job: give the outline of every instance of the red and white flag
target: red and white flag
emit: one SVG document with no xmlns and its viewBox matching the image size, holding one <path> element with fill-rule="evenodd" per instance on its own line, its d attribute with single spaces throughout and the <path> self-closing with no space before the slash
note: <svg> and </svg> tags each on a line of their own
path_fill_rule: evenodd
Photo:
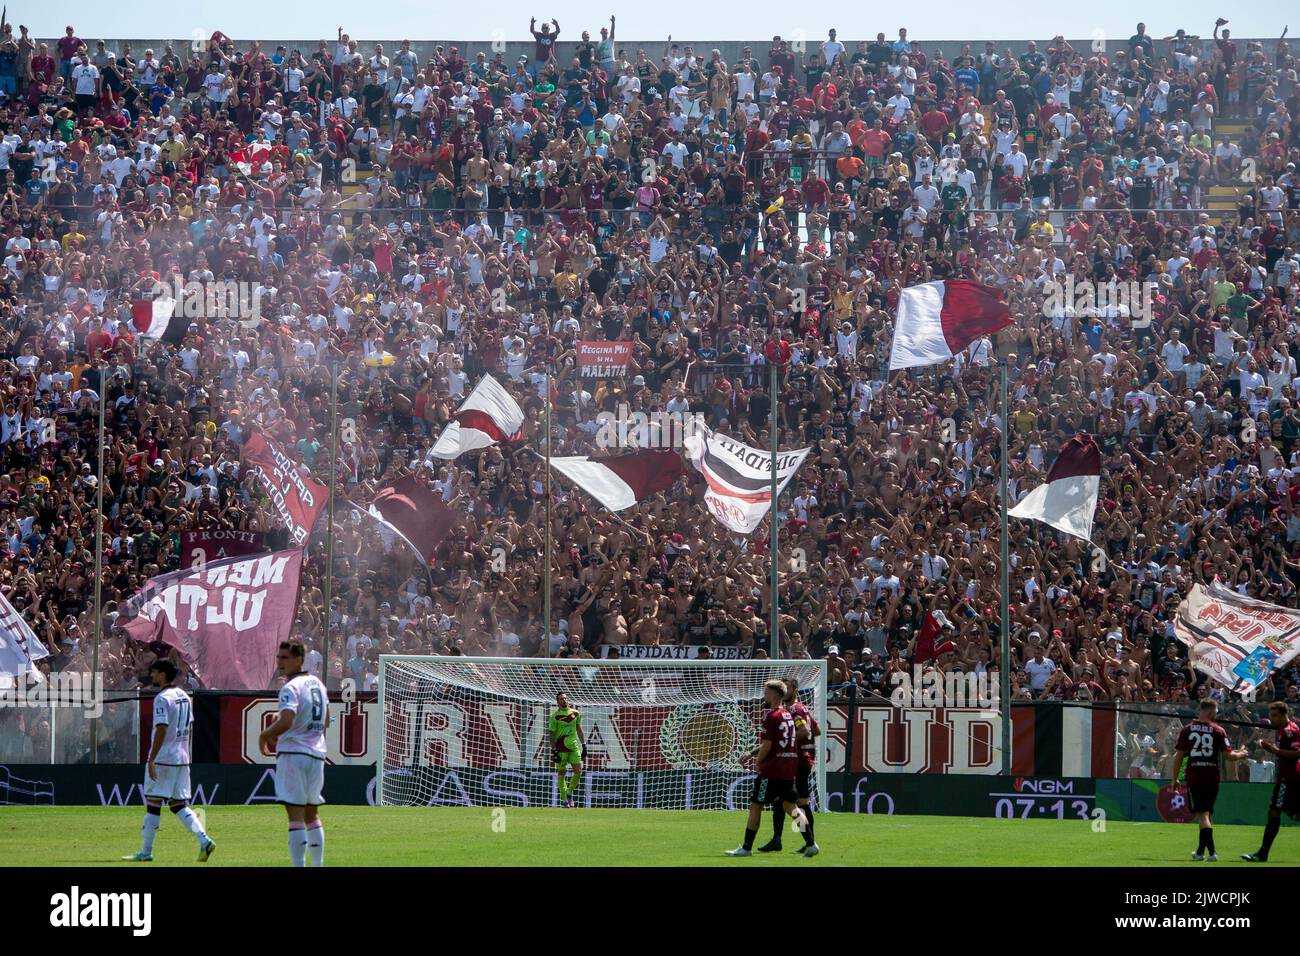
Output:
<svg viewBox="0 0 1300 956">
<path fill-rule="evenodd" d="M 890 361 L 890 371 L 944 363 L 979 338 L 1013 324 L 1010 312 L 998 289 L 970 280 L 943 280 L 911 286 L 901 292 L 897 309 Z"/>
<path fill-rule="evenodd" d="M 551 458 L 551 466 L 611 511 L 620 511 L 671 487 L 686 472 L 680 453 L 670 449 L 647 449 L 605 458 L 593 459 L 584 456 Z"/>
<path fill-rule="evenodd" d="M 1101 468 L 1101 453 L 1094 439 L 1089 434 L 1079 434 L 1069 440 L 1058 455 L 1048 475 L 1047 481 L 1030 492 L 1009 512 L 1010 516 L 1041 521 L 1065 533 L 1090 541 L 1099 491 Z"/>
<path fill-rule="evenodd" d="M 415 476 L 407 475 L 377 493 L 368 511 L 369 515 L 379 521 L 418 554 L 424 564 L 428 565 L 455 522 L 456 512 L 445 503 L 440 493 L 416 480 Z"/>
<path fill-rule="evenodd" d="M 461 454 L 515 438 L 521 430 L 524 418 L 522 409 L 506 390 L 489 375 L 485 375 L 456 413 L 429 453 L 429 457 L 448 460 L 457 458 Z"/>
<path fill-rule="evenodd" d="M 947 640 L 940 642 L 938 639 L 943 629 L 955 630 L 954 626 L 942 611 L 934 610 L 926 614 L 914 648 L 913 659 L 915 664 L 923 664 L 938 658 L 941 654 L 955 649 L 955 644 Z"/>
<path fill-rule="evenodd" d="M 4 595 L 0 593 L 0 687 L 9 687 L 19 675 L 32 674 L 37 682 L 44 680 L 34 662 L 48 656 L 48 652 L 26 621 Z"/>
<path fill-rule="evenodd" d="M 131 301 L 132 324 L 137 333 L 144 339 L 153 340 L 161 339 L 167 331 L 176 310 L 176 300 L 170 297 L 158 297 L 160 298 L 135 300 Z"/>
</svg>

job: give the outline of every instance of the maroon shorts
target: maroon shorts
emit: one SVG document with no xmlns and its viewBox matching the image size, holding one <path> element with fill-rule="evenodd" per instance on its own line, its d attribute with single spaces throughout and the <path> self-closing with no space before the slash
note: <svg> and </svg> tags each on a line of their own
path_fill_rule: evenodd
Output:
<svg viewBox="0 0 1300 956">
<path fill-rule="evenodd" d="M 1189 783 L 1188 788 L 1190 808 L 1193 813 L 1212 813 L 1216 802 L 1220 784 L 1218 780 L 1206 782 Z"/>
</svg>

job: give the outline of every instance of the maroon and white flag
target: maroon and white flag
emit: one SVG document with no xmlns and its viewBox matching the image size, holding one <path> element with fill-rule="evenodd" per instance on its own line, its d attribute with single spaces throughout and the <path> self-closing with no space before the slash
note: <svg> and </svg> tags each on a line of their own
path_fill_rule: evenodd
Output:
<svg viewBox="0 0 1300 956">
<path fill-rule="evenodd" d="M 23 686 L 17 679 L 20 675 L 31 674 L 38 683 L 44 680 L 35 665 L 35 661 L 48 657 L 48 652 L 24 618 L 2 593 L 0 593 L 0 689 L 15 684 Z"/>
<path fill-rule="evenodd" d="M 611 511 L 620 511 L 671 487 L 686 472 L 680 453 L 670 449 L 649 449 L 595 460 L 584 456 L 551 458 L 551 466 Z"/>
<path fill-rule="evenodd" d="M 981 337 L 1013 324 L 1010 312 L 998 289 L 970 280 L 943 280 L 911 286 L 901 292 L 897 309 L 890 360 L 890 370 L 941 364 Z"/>
<path fill-rule="evenodd" d="M 269 688 L 276 674 L 276 656 L 280 642 L 289 638 L 294 627 L 304 550 L 297 548 L 258 556 L 234 558 L 209 564 L 201 570 L 187 569 L 151 578 L 143 589 L 125 603 L 117 623 L 132 639 L 144 642 L 160 641 L 175 648 L 205 688 L 257 690 Z"/>
<path fill-rule="evenodd" d="M 490 375 L 485 375 L 451 420 L 429 453 L 429 458 L 454 459 L 465 453 L 515 438 L 521 431 L 524 416 L 521 408 L 512 396 Z"/>
<path fill-rule="evenodd" d="M 231 557 L 267 552 L 264 532 L 231 529 L 182 530 L 180 536 L 182 563 L 192 567 L 201 567 L 209 563 Z"/>
<path fill-rule="evenodd" d="M 393 532 L 418 554 L 426 565 L 430 563 L 438 547 L 446 537 L 455 521 L 456 512 L 444 502 L 441 493 L 421 483 L 412 475 L 407 475 L 377 493 L 369 509 L 369 514 Z"/>
<path fill-rule="evenodd" d="M 327 502 L 328 486 L 308 476 L 305 466 L 291 459 L 272 441 L 260 432 L 253 429 L 241 449 L 243 460 L 257 477 L 269 496 L 295 544 L 303 547 Z"/>
<path fill-rule="evenodd" d="M 1091 435 L 1081 433 L 1070 439 L 1058 455 L 1048 475 L 1047 481 L 1030 492 L 1009 512 L 1010 516 L 1041 521 L 1065 533 L 1090 541 L 1099 492 L 1101 468 L 1101 452 Z"/>
</svg>

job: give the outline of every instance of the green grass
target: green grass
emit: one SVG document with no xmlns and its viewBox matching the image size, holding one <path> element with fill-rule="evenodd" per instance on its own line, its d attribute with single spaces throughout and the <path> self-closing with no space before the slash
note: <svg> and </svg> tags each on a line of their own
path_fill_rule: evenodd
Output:
<svg viewBox="0 0 1300 956">
<path fill-rule="evenodd" d="M 1197 843 L 1194 825 L 1107 822 L 1105 832 L 1094 832 L 1088 821 L 1011 820 L 925 816 L 880 816 L 833 813 L 816 816 L 816 835 L 824 853 L 810 861 L 791 852 L 802 843 L 787 821 L 786 852 L 737 860 L 723 857 L 723 851 L 740 843 L 745 817 L 739 812 L 453 808 L 384 808 L 327 805 L 321 812 L 327 828 L 326 865 L 384 866 L 780 866 L 1146 866 L 1193 865 L 1188 858 Z M 145 866 L 120 862 L 118 857 L 138 850 L 141 807 L 4 808 L 0 808 L 0 861 L 19 866 Z M 207 828 L 219 846 L 209 866 L 279 866 L 288 864 L 285 815 L 278 806 L 218 806 L 206 808 Z M 195 865 L 196 842 L 165 810 L 152 866 Z M 1214 829 L 1221 866 L 1241 865 L 1237 855 L 1258 848 L 1260 827 L 1225 826 Z M 1271 860 L 1280 865 L 1300 865 L 1300 840 L 1295 831 L 1283 830 Z M 758 843 L 770 834 L 770 815 L 765 815 Z"/>
</svg>

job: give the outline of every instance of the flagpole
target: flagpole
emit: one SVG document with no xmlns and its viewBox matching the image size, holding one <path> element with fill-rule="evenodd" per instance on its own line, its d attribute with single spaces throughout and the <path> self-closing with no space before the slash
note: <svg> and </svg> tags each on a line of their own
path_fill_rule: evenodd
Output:
<svg viewBox="0 0 1300 956">
<path fill-rule="evenodd" d="M 98 430 L 99 444 L 97 472 L 97 503 L 94 604 L 95 608 L 95 633 L 92 652 L 92 681 L 99 672 L 100 644 L 102 632 L 102 576 L 104 489 L 104 460 L 106 452 L 106 394 L 105 365 L 101 358 L 98 386 L 99 399 L 98 416 Z M 97 716 L 92 722 L 92 763 L 98 763 L 98 752 L 100 720 Z"/>
<path fill-rule="evenodd" d="M 552 558 L 551 475 L 551 374 L 549 370 L 545 373 L 544 421 L 545 434 L 544 443 L 544 516 L 545 526 L 543 548 L 543 628 L 541 657 L 549 657 L 550 630 L 551 624 L 551 565 Z"/>
<path fill-rule="evenodd" d="M 323 643 L 323 658 L 324 680 L 328 689 L 330 677 L 330 654 L 332 595 L 332 583 L 334 540 L 334 507 L 336 480 L 338 468 L 337 445 L 338 432 L 337 411 L 337 394 L 338 362 L 331 362 L 331 428 L 330 473 L 327 511 L 326 571 L 323 586 L 324 606 Z"/>
<path fill-rule="evenodd" d="M 1003 355 L 1000 365 L 1001 446 L 1000 451 L 1000 494 L 1001 570 L 1000 574 L 1001 610 L 999 665 L 999 691 L 1001 707 L 1001 723 L 1002 775 L 1009 775 L 1011 771 L 1011 742 L 1012 738 L 1011 715 L 1009 615 L 1009 564 L 1008 437 L 1009 431 L 1008 366 L 1007 357 Z"/>
<path fill-rule="evenodd" d="M 778 410 L 777 391 L 778 376 L 776 362 L 772 361 L 769 368 L 770 412 L 770 443 L 771 461 L 770 484 L 770 527 L 769 554 L 770 560 L 769 629 L 770 657 L 777 660 L 780 656 L 779 635 L 779 593 L 778 570 L 779 531 L 778 508 L 778 473 L 777 462 L 778 448 L 777 415 Z"/>
</svg>

